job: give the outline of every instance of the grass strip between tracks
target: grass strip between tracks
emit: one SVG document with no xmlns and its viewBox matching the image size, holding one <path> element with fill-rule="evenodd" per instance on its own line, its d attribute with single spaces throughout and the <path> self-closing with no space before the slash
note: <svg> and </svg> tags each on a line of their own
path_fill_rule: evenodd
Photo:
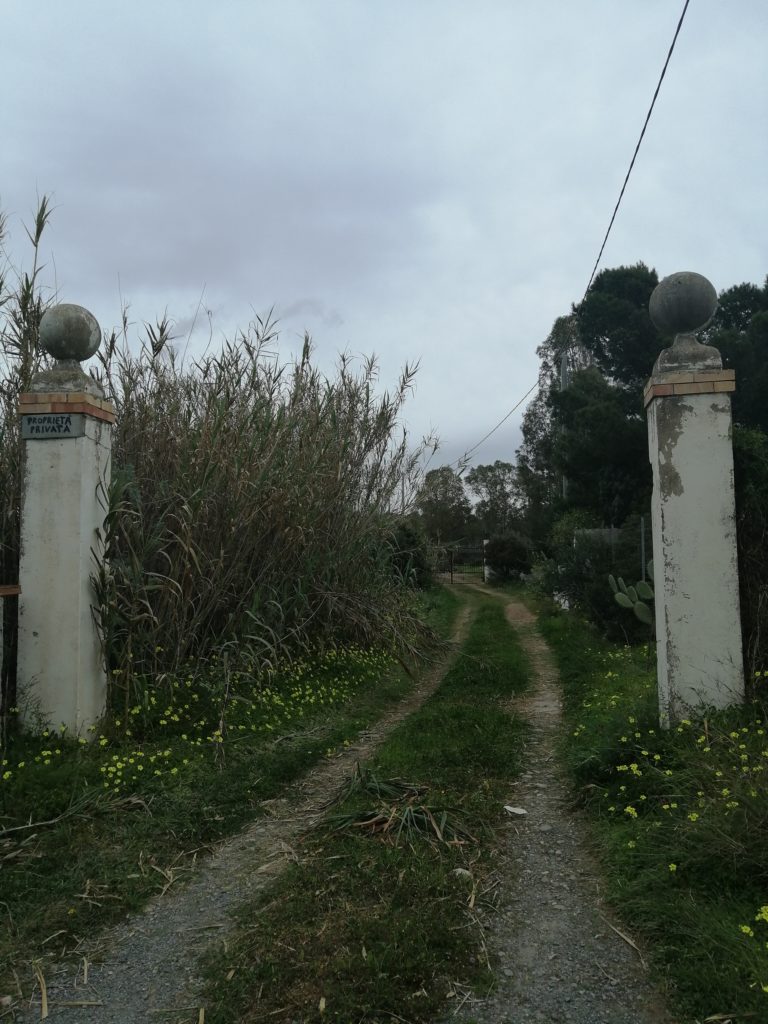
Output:
<svg viewBox="0 0 768 1024">
<path fill-rule="evenodd" d="M 488 986 L 493 982 L 474 910 L 489 895 L 495 827 L 501 821 L 508 784 L 519 770 L 523 724 L 502 704 L 529 684 L 529 666 L 499 602 L 469 598 L 478 608 L 467 641 L 433 697 L 394 730 L 371 761 L 350 782 L 350 792 L 302 843 L 298 858 L 266 892 L 241 910 L 237 934 L 209 959 L 206 1021 L 212 1024 L 259 1021 L 429 1021 L 451 999 L 460 1000 L 468 986 Z"/>
</svg>

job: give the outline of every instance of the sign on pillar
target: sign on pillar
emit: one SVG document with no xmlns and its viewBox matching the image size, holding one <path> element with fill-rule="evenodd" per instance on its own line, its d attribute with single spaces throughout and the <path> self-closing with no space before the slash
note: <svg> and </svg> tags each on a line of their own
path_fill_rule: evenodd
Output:
<svg viewBox="0 0 768 1024">
<path fill-rule="evenodd" d="M 22 500 L 19 625 L 17 674 L 21 720 L 27 728 L 65 729 L 71 735 L 86 735 L 106 711 L 106 675 L 99 636 L 92 611 L 94 601 L 91 576 L 102 554 L 101 543 L 105 513 L 104 498 L 110 474 L 111 438 L 114 411 L 97 382 L 84 373 L 79 363 L 95 354 L 100 344 L 100 328 L 94 317 L 81 306 L 62 304 L 47 310 L 40 323 L 41 346 L 56 360 L 52 366 L 35 377 L 30 392 L 20 396 L 21 431 L 24 445 L 24 471 Z"/>
<path fill-rule="evenodd" d="M 653 482 L 652 520 L 660 723 L 666 727 L 711 707 L 721 708 L 744 701 L 744 691 L 735 516 L 730 393 L 735 390 L 735 372 L 723 369 L 719 350 L 700 343 L 695 335 L 714 315 L 718 300 L 713 285 L 699 274 L 684 272 L 665 277 L 652 294 L 649 309 L 652 321 L 661 332 L 675 336 L 673 345 L 660 353 L 645 391 Z"/>
</svg>

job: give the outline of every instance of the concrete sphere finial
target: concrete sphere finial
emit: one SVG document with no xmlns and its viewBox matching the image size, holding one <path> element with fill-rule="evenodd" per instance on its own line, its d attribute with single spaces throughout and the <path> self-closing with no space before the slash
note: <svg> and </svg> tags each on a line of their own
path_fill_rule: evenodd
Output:
<svg viewBox="0 0 768 1024">
<path fill-rule="evenodd" d="M 664 278 L 653 291 L 649 304 L 649 311 L 652 322 L 660 332 L 667 334 L 691 334 L 705 326 L 713 316 L 717 307 L 717 294 L 715 288 L 707 278 L 695 272 L 678 272 Z"/>
<path fill-rule="evenodd" d="M 94 316 L 84 307 L 68 303 L 63 303 L 52 307 L 43 314 L 40 324 L 39 335 L 42 346 L 50 355 L 59 360 L 73 360 L 79 362 L 86 360 L 95 354 L 99 347 L 101 339 L 101 330 Z"/>
</svg>

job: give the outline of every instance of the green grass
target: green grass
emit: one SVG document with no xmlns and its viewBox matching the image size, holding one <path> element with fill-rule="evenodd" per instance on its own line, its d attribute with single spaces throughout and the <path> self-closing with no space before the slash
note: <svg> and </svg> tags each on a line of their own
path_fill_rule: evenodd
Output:
<svg viewBox="0 0 768 1024">
<path fill-rule="evenodd" d="M 313 1021 L 430 1021 L 460 985 L 492 986 L 472 908 L 482 897 L 494 843 L 493 828 L 500 821 L 509 781 L 518 772 L 522 724 L 498 704 L 527 685 L 528 665 L 498 603 L 471 598 L 480 608 L 461 653 L 434 696 L 392 732 L 363 775 L 369 787 L 358 786 L 330 813 L 328 822 L 305 840 L 299 862 L 290 866 L 268 891 L 241 911 L 238 934 L 209 960 L 206 1020 L 216 1024 L 267 1019 Z M 415 788 L 405 793 L 396 785 L 377 794 L 374 780 L 400 779 Z M 474 836 L 474 841 L 452 842 L 453 834 Z M 363 825 L 378 813 L 377 828 Z M 387 829 L 382 820 L 402 823 Z"/>
<path fill-rule="evenodd" d="M 0 991 L 7 991 L 14 967 L 24 981 L 31 977 L 29 963 L 35 958 L 66 953 L 85 935 L 137 908 L 167 883 L 155 866 L 181 878 L 195 853 L 231 834 L 260 813 L 259 806 L 382 715 L 409 692 L 414 681 L 385 653 L 342 648 L 285 667 L 270 679 L 255 679 L 219 664 L 159 688 L 146 686 L 145 701 L 111 723 L 92 743 L 79 743 L 56 734 L 11 736 L 0 763 L 0 868 L 2 872 L 3 925 L 0 934 Z M 447 636 L 459 605 L 455 597 L 438 588 L 423 597 L 423 615 L 440 634 Z"/>
<path fill-rule="evenodd" d="M 488 584 L 489 590 L 492 592 L 496 591 L 516 598 L 523 601 L 527 606 L 533 597 L 531 590 L 522 582 L 518 579 L 505 579 L 497 578 Z"/>
<path fill-rule="evenodd" d="M 432 627 L 440 637 L 445 639 L 449 636 L 462 602 L 456 593 L 443 586 L 437 585 L 425 591 L 422 596 L 422 616 L 428 625 Z"/>
<path fill-rule="evenodd" d="M 700 722 L 685 721 L 667 732 L 658 727 L 654 653 L 645 646 L 631 649 L 608 645 L 576 617 L 561 614 L 542 617 L 542 627 L 559 660 L 569 726 L 566 757 L 576 787 L 593 816 L 609 880 L 609 894 L 630 929 L 644 938 L 657 968 L 671 983 L 673 999 L 686 1020 L 702 1020 L 718 1013 L 759 1020 L 768 1019 L 768 741 L 765 706 L 759 701 L 726 712 L 712 713 Z"/>
</svg>

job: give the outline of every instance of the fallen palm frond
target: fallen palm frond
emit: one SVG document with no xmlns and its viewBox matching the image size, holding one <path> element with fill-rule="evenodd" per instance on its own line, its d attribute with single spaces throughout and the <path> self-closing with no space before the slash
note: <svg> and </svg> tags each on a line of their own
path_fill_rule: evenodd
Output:
<svg viewBox="0 0 768 1024">
<path fill-rule="evenodd" d="M 395 800 L 423 795 L 427 791 L 427 787 L 420 785 L 406 782 L 398 778 L 380 779 L 370 768 L 362 767 L 357 762 L 347 790 L 335 802 L 340 802 L 354 793 L 361 792 L 373 795 L 383 800 Z"/>
<path fill-rule="evenodd" d="M 87 793 L 72 802 L 68 808 L 60 814 L 50 819 L 38 821 L 30 821 L 24 824 L 0 829 L 0 839 L 5 839 L 11 835 L 31 830 L 36 830 L 56 825 L 69 817 L 87 817 L 108 811 L 127 810 L 141 808 L 147 813 L 151 813 L 147 802 L 135 795 L 130 795 L 122 797 L 109 793 L 98 792 Z"/>
<path fill-rule="evenodd" d="M 374 836 L 396 846 L 402 841 L 412 842 L 420 839 L 454 846 L 476 843 L 477 839 L 453 816 L 454 812 L 448 809 L 431 807 L 425 804 L 417 804 L 415 796 L 403 804 L 382 804 L 374 809 L 330 816 L 325 823 L 335 831 L 355 832 L 362 835 Z"/>
</svg>

